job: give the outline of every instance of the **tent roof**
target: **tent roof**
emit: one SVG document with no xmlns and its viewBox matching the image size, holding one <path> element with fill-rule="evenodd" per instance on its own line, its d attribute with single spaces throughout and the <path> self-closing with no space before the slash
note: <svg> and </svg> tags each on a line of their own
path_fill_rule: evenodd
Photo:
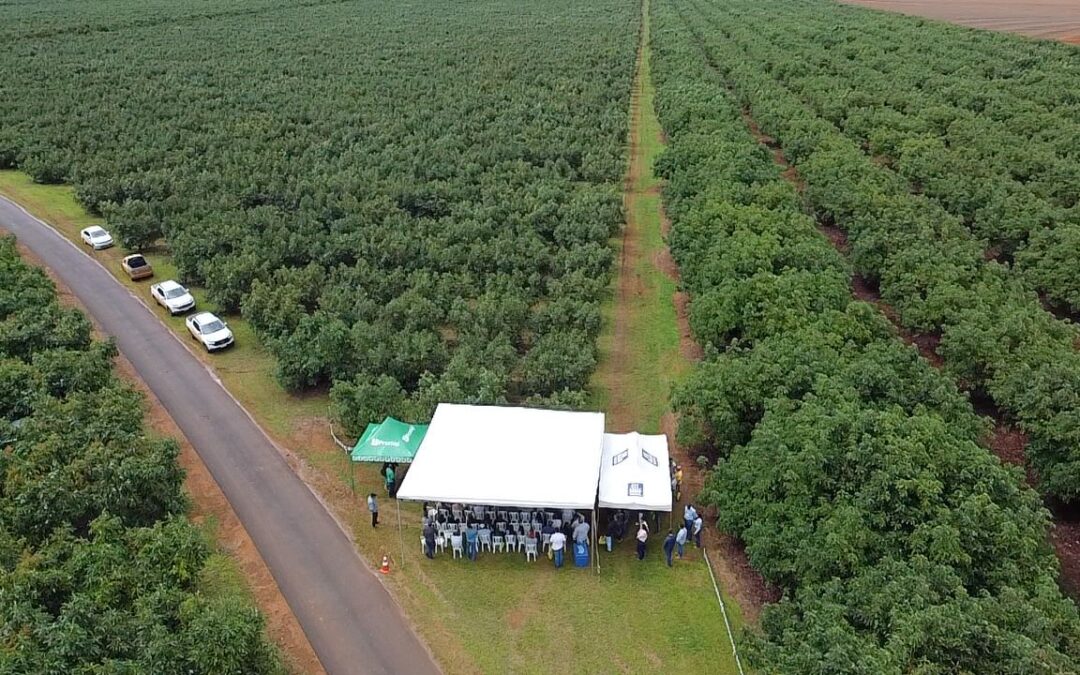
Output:
<svg viewBox="0 0 1080 675">
<path fill-rule="evenodd" d="M 411 425 L 387 416 L 381 424 L 369 424 L 364 433 L 351 451 L 352 461 L 379 462 L 411 462 L 415 455 L 428 429 L 428 425 Z"/>
<path fill-rule="evenodd" d="M 603 438 L 604 417 L 602 413 L 576 412 L 492 406 L 475 406 L 443 403 L 438 406 L 425 439 L 397 494 L 400 499 L 456 503 L 584 509 L 594 508 Z"/>
<path fill-rule="evenodd" d="M 672 503 L 667 435 L 643 435 L 633 432 L 625 434 L 604 434 L 603 452 L 599 480 L 599 506 L 606 508 L 620 508 L 671 512 Z"/>
</svg>

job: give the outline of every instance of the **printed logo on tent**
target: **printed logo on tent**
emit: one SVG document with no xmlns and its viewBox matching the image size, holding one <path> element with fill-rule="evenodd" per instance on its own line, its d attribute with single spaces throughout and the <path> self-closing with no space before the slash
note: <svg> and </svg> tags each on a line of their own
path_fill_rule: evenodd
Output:
<svg viewBox="0 0 1080 675">
<path fill-rule="evenodd" d="M 628 483 L 628 496 L 633 497 L 643 497 L 643 483 Z"/>
<path fill-rule="evenodd" d="M 408 443 L 412 434 L 416 426 L 410 425 L 407 431 L 402 438 L 402 442 Z"/>
</svg>

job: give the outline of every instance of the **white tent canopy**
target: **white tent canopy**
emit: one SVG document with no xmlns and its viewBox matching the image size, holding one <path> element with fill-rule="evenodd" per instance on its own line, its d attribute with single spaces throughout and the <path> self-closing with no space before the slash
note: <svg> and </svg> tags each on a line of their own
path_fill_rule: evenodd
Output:
<svg viewBox="0 0 1080 675">
<path fill-rule="evenodd" d="M 493 406 L 477 406 L 441 403 L 437 408 L 425 437 L 397 493 L 397 498 L 406 500 L 486 505 L 583 509 L 594 509 L 604 435 L 604 415 L 600 413 L 576 412 Z"/>
<path fill-rule="evenodd" d="M 600 471 L 599 490 L 599 506 L 605 508 L 619 508 L 671 512 L 672 503 L 667 435 L 643 435 L 633 432 L 624 434 L 604 434 L 603 453 Z"/>
</svg>

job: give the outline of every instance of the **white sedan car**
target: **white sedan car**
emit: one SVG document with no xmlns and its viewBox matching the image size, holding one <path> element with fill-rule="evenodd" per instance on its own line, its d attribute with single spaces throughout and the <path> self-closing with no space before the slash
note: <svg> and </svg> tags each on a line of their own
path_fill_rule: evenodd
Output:
<svg viewBox="0 0 1080 675">
<path fill-rule="evenodd" d="M 185 322 L 193 337 L 200 341 L 209 352 L 225 348 L 232 344 L 234 340 L 232 332 L 227 326 L 225 322 L 209 312 L 201 312 L 187 318 Z"/>
<path fill-rule="evenodd" d="M 150 291 L 156 302 L 168 310 L 171 315 L 181 314 L 195 307 L 195 299 L 185 287 L 173 280 L 167 280 L 151 286 Z"/>
<path fill-rule="evenodd" d="M 95 250 L 105 249 L 114 245 L 114 241 L 110 234 L 103 228 L 99 226 L 93 226 L 81 230 L 80 234 L 83 241 Z"/>
</svg>

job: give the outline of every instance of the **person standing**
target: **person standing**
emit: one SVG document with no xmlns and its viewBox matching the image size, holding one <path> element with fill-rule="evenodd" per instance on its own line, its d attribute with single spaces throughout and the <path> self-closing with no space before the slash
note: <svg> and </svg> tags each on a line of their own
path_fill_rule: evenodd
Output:
<svg viewBox="0 0 1080 675">
<path fill-rule="evenodd" d="M 639 522 L 639 526 L 636 537 L 637 541 L 637 556 L 639 561 L 644 560 L 646 552 L 646 544 L 648 537 L 648 527 L 643 518 Z"/>
<path fill-rule="evenodd" d="M 466 529 L 466 554 L 469 559 L 473 561 L 477 560 L 478 548 L 478 531 L 470 525 Z"/>
<path fill-rule="evenodd" d="M 567 539 L 565 534 L 560 531 L 556 531 L 551 535 L 550 542 L 556 568 L 562 568 L 564 556 L 564 551 Z"/>
<path fill-rule="evenodd" d="M 674 534 L 670 529 L 663 543 L 663 550 L 668 567 L 672 567 L 672 556 L 676 543 L 676 538 Z"/>
<path fill-rule="evenodd" d="M 675 543 L 677 547 L 678 555 L 680 559 L 684 558 L 685 548 L 686 540 L 687 542 L 688 531 L 685 525 L 683 525 L 675 536 Z"/>
<path fill-rule="evenodd" d="M 683 470 L 681 465 L 676 465 L 675 472 L 675 494 L 676 500 L 681 500 L 681 489 L 683 481 Z"/>
<path fill-rule="evenodd" d="M 389 496 L 393 497 L 396 491 L 396 475 L 394 467 L 391 465 L 387 467 L 385 477 L 386 489 Z"/>
<path fill-rule="evenodd" d="M 606 543 L 608 552 L 612 551 L 614 541 L 618 535 L 618 519 L 614 517 L 609 519 L 606 534 Z"/>
<path fill-rule="evenodd" d="M 435 528 L 431 522 L 429 521 L 423 529 L 423 535 L 425 542 L 425 554 L 429 559 L 433 559 L 434 555 L 436 539 L 436 533 Z"/>
<path fill-rule="evenodd" d="M 697 518 L 697 513 L 692 504 L 687 504 L 684 509 L 684 524 L 688 532 L 692 530 L 694 520 Z"/>
<path fill-rule="evenodd" d="M 695 520 L 693 526 L 693 535 L 697 548 L 701 548 L 702 546 L 701 540 L 703 525 L 703 519 L 699 514 Z"/>
<path fill-rule="evenodd" d="M 367 500 L 367 504 L 371 517 L 371 525 L 374 529 L 378 523 L 378 506 L 375 493 L 369 493 Z"/>
<path fill-rule="evenodd" d="M 583 518 L 573 529 L 573 538 L 574 542 L 588 546 L 590 526 Z"/>
</svg>

